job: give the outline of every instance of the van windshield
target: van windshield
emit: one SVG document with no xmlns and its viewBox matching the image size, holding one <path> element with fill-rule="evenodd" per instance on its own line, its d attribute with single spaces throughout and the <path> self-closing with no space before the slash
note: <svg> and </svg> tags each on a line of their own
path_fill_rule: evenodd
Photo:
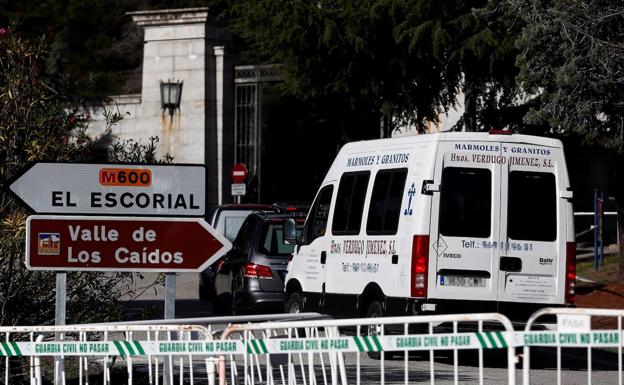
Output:
<svg viewBox="0 0 624 385">
<path fill-rule="evenodd" d="M 556 240 L 557 228 L 557 218 L 556 209 L 557 199 L 554 174 L 550 173 L 519 171 L 513 171 L 509 173 L 508 228 L 508 237 L 517 240 L 552 241 Z"/>
<path fill-rule="evenodd" d="M 443 169 L 441 188 L 439 230 L 442 235 L 456 237 L 460 236 L 486 238 L 490 236 L 491 230 L 491 173 L 489 169 L 447 167 Z"/>
</svg>

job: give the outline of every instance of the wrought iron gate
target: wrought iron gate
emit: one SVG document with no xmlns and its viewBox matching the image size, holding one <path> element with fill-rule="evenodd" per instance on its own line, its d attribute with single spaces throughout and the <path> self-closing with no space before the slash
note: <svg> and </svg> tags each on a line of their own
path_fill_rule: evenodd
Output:
<svg viewBox="0 0 624 385">
<path fill-rule="evenodd" d="M 257 200 L 261 201 L 261 161 L 262 139 L 261 131 L 262 113 L 262 89 L 264 83 L 281 81 L 279 65 L 255 65 L 251 66 L 235 66 L 235 137 L 234 162 L 239 163 L 244 163 L 250 172 L 249 181 L 255 180 L 257 187 Z"/>
</svg>

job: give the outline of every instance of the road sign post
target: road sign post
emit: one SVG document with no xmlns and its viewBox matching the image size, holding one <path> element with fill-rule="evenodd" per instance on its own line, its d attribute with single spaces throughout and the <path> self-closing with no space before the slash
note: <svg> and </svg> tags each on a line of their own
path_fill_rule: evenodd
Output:
<svg viewBox="0 0 624 385">
<path fill-rule="evenodd" d="M 196 217 L 203 217 L 205 213 L 205 167 L 201 165 L 137 165 L 113 164 L 51 163 L 39 162 L 33 165 L 9 184 L 9 191 L 37 214 L 96 215 L 118 215 Z"/>
<path fill-rule="evenodd" d="M 232 183 L 245 183 L 247 179 L 248 175 L 248 170 L 246 166 L 242 163 L 237 163 L 233 165 L 231 172 L 231 177 Z"/>
<path fill-rule="evenodd" d="M 36 162 L 8 183 L 8 191 L 30 209 L 39 214 L 57 214 L 53 216 L 36 215 L 28 218 L 26 236 L 26 266 L 32 270 L 57 271 L 55 320 L 57 325 L 65 324 L 67 271 L 146 271 L 166 273 L 165 318 L 175 318 L 175 296 L 176 272 L 201 272 L 231 248 L 231 243 L 203 221 L 206 204 L 205 184 L 206 174 L 204 165 L 145 165 Z M 62 357 L 56 366 L 57 371 L 63 364 Z M 98 215 L 94 216 L 72 216 L 68 215 Z"/>
<path fill-rule="evenodd" d="M 244 163 L 237 163 L 233 165 L 231 172 L 232 194 L 236 198 L 236 203 L 240 203 L 241 196 L 246 195 L 246 181 L 248 177 L 248 170 Z"/>
<path fill-rule="evenodd" d="M 67 277 L 67 272 L 60 272 L 56 274 L 56 283 L 55 316 L 55 325 L 66 325 L 66 307 L 67 297 L 66 293 Z M 60 357 L 55 357 L 55 370 L 54 372 L 55 384 L 60 384 L 64 382 L 61 377 L 64 372 L 64 360 Z M 65 339 L 63 333 L 56 333 L 55 338 L 61 342 Z"/>
<path fill-rule="evenodd" d="M 65 216 L 30 216 L 27 221 L 26 236 L 26 265 L 30 270 L 83 271 L 178 272 L 201 272 L 228 251 L 232 247 L 230 242 L 200 218 L 115 217 Z"/>
</svg>

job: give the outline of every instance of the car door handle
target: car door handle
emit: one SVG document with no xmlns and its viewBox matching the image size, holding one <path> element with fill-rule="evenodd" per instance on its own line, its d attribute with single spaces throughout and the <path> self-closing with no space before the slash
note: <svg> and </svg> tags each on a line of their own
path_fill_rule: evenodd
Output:
<svg viewBox="0 0 624 385">
<path fill-rule="evenodd" d="M 326 251 L 322 251 L 321 253 L 320 262 L 321 264 L 325 264 L 326 262 L 326 260 L 327 256 Z"/>
</svg>

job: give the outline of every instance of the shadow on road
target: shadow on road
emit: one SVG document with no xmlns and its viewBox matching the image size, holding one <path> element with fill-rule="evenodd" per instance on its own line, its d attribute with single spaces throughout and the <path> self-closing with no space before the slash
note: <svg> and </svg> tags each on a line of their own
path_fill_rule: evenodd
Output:
<svg viewBox="0 0 624 385">
<path fill-rule="evenodd" d="M 147 320 L 154 319 L 163 319 L 164 315 L 164 300 L 134 300 L 132 301 L 122 301 L 123 315 L 123 321 Z M 211 303 L 191 299 L 187 300 L 176 300 L 175 305 L 175 318 L 188 318 L 209 317 L 214 315 Z"/>
<path fill-rule="evenodd" d="M 566 348 L 561 350 L 561 369 L 587 371 L 587 348 Z M 530 349 L 531 369 L 555 369 L 557 365 L 557 353 L 556 348 L 544 348 L 540 347 Z M 591 356 L 592 370 L 603 371 L 618 371 L 618 353 L 601 349 L 592 349 Z M 507 350 L 497 349 L 495 350 L 485 350 L 483 356 L 484 368 L 507 368 Z M 477 350 L 465 350 L 457 352 L 459 366 L 474 367 L 479 367 L 479 358 Z M 452 351 L 435 351 L 434 362 L 449 365 L 454 365 L 454 356 Z M 429 352 L 410 352 L 409 361 L 428 361 L 430 357 Z M 404 352 L 386 353 L 385 360 L 398 361 L 404 360 Z M 516 348 L 516 355 L 520 358 L 517 368 L 522 368 L 522 348 Z"/>
<path fill-rule="evenodd" d="M 577 370 L 586 371 L 588 367 L 587 352 L 588 348 L 566 348 L 561 350 L 561 365 L 564 370 Z M 618 371 L 618 353 L 601 349 L 591 349 L 591 360 L 592 370 L 603 371 Z M 556 348 L 532 348 L 530 354 L 531 369 L 554 369 L 557 365 L 557 359 Z"/>
</svg>

